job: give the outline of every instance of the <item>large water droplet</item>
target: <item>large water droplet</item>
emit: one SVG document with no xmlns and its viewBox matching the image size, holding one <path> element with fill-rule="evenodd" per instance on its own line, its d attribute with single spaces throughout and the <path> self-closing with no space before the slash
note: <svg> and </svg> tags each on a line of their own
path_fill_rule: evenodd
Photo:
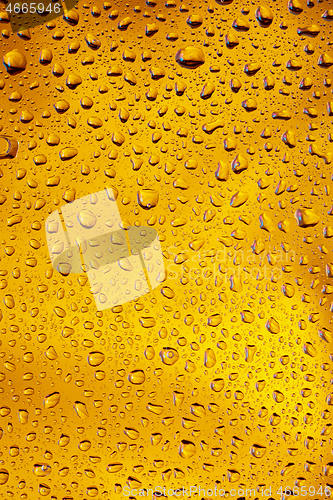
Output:
<svg viewBox="0 0 333 500">
<path fill-rule="evenodd" d="M 176 55 L 176 60 L 179 65 L 185 68 L 189 69 L 193 69 L 197 68 L 202 65 L 205 61 L 205 57 L 203 52 L 200 47 L 188 46 L 179 50 Z"/>
</svg>

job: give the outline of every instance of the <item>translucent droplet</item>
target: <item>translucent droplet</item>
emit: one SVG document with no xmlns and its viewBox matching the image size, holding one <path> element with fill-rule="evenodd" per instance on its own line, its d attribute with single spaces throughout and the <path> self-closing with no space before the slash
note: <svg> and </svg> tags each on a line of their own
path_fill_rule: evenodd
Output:
<svg viewBox="0 0 333 500">
<path fill-rule="evenodd" d="M 204 363 L 205 367 L 210 368 L 212 368 L 216 363 L 216 356 L 213 350 L 214 349 L 208 348 L 205 352 L 204 359 Z"/>
<path fill-rule="evenodd" d="M 167 348 L 163 348 L 160 352 L 160 356 L 163 363 L 169 366 L 171 366 L 177 362 L 179 358 L 179 354 L 177 350 L 173 348 L 165 347 Z"/>
<path fill-rule="evenodd" d="M 94 227 L 97 221 L 97 219 L 96 215 L 92 212 L 88 210 L 84 209 L 79 212 L 77 216 L 78 220 L 82 226 L 86 229 L 90 229 Z"/>
<path fill-rule="evenodd" d="M 93 351 L 95 352 L 90 352 L 88 356 L 88 362 L 90 366 L 94 366 L 95 367 L 100 365 L 104 362 L 105 358 L 105 357 L 104 353 L 97 351 Z"/>
<path fill-rule="evenodd" d="M 149 189 L 145 189 L 143 190 L 139 190 L 138 193 L 138 202 L 141 207 L 145 209 L 150 209 L 157 206 L 159 198 L 159 196 L 158 191 L 156 191 Z"/>
<path fill-rule="evenodd" d="M 9 471 L 8 473 L 7 469 L 2 468 L 1 470 L 0 468 L 0 485 L 6 484 L 9 479 Z"/>
<path fill-rule="evenodd" d="M 75 401 L 74 406 L 74 408 L 79 418 L 85 419 L 89 417 L 89 416 L 85 403 L 79 401 Z"/>
<path fill-rule="evenodd" d="M 25 55 L 16 49 L 14 49 L 6 54 L 3 58 L 3 62 L 5 66 L 8 73 L 12 75 L 15 75 L 25 70 L 27 65 L 27 61 Z"/>
<path fill-rule="evenodd" d="M 227 472 L 228 481 L 232 483 L 237 482 L 240 478 L 240 474 L 237 470 L 233 469 L 228 469 Z"/>
<path fill-rule="evenodd" d="M 133 440 L 135 440 L 139 438 L 140 434 L 137 430 L 133 428 L 125 427 L 125 428 L 124 432 L 126 436 Z"/>
<path fill-rule="evenodd" d="M 187 47 L 179 50 L 176 55 L 176 60 L 179 65 L 185 68 L 189 69 L 193 69 L 197 68 L 202 65 L 205 61 L 205 57 L 203 52 L 200 47 L 191 46 L 187 46 Z"/>
<path fill-rule="evenodd" d="M 265 454 L 267 450 L 268 449 L 264 446 L 261 446 L 256 444 L 252 446 L 250 451 L 252 456 L 256 458 L 262 458 Z"/>
<path fill-rule="evenodd" d="M 273 14 L 271 10 L 268 7 L 264 6 L 259 6 L 256 11 L 255 15 L 257 20 L 261 27 L 269 27 L 271 24 L 273 20 Z"/>
<path fill-rule="evenodd" d="M 145 380 L 145 374 L 143 370 L 134 370 L 129 374 L 128 378 L 131 383 L 137 385 L 142 384 Z"/>
<path fill-rule="evenodd" d="M 211 382 L 211 389 L 215 392 L 221 392 L 225 384 L 223 379 L 219 378 L 215 379 Z"/>
<path fill-rule="evenodd" d="M 122 470 L 123 466 L 123 464 L 118 462 L 114 462 L 116 463 L 112 463 L 107 466 L 107 472 L 112 473 L 116 473 Z"/>
<path fill-rule="evenodd" d="M 196 447 L 194 443 L 190 441 L 184 440 L 182 440 L 179 449 L 179 455 L 183 458 L 187 459 L 193 457 L 196 453 Z"/>
<path fill-rule="evenodd" d="M 257 347 L 254 345 L 247 345 L 245 349 L 245 361 L 249 363 L 252 363 L 254 358 L 254 356 L 257 350 Z"/>
<path fill-rule="evenodd" d="M 319 216 L 312 210 L 314 209 L 298 209 L 295 214 L 295 216 L 297 220 L 299 226 L 303 228 L 312 227 L 316 225 L 317 225 L 320 220 Z"/>
<path fill-rule="evenodd" d="M 46 409 L 54 408 L 54 407 L 60 402 L 61 396 L 59 392 L 55 392 L 50 394 L 44 398 L 44 405 Z"/>
<path fill-rule="evenodd" d="M 278 322 L 272 317 L 267 321 L 266 326 L 267 330 L 272 333 L 274 334 L 278 334 L 280 331 L 280 326 Z"/>
</svg>

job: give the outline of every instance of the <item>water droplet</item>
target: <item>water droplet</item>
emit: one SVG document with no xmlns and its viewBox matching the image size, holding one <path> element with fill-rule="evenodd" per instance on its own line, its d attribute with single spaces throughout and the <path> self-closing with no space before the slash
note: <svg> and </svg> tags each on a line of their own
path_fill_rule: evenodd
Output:
<svg viewBox="0 0 333 500">
<path fill-rule="evenodd" d="M 252 456 L 256 458 L 262 458 L 265 454 L 267 450 L 267 447 L 255 444 L 252 446 L 250 451 Z"/>
<path fill-rule="evenodd" d="M 210 368 L 212 368 L 216 363 L 216 356 L 213 350 L 214 349 L 208 348 L 205 352 L 204 359 L 204 363 L 205 367 Z"/>
<path fill-rule="evenodd" d="M 227 469 L 227 473 L 228 481 L 232 483 L 237 482 L 240 478 L 240 474 L 237 470 L 233 469 Z"/>
<path fill-rule="evenodd" d="M 1 470 L 0 468 L 0 485 L 6 484 L 9 479 L 9 471 L 8 473 L 7 469 L 2 468 Z"/>
<path fill-rule="evenodd" d="M 116 462 L 108 465 L 106 470 L 110 473 L 116 473 L 122 470 L 123 468 L 123 464 L 118 462 Z"/>
<path fill-rule="evenodd" d="M 249 196 L 250 195 L 246 192 L 239 191 L 233 195 L 230 202 L 230 205 L 235 208 L 242 206 L 248 200 Z"/>
<path fill-rule="evenodd" d="M 215 392 L 221 392 L 225 384 L 223 379 L 219 378 L 214 380 L 211 383 L 211 389 Z"/>
<path fill-rule="evenodd" d="M 140 435 L 139 431 L 138 431 L 133 428 L 125 427 L 125 428 L 124 432 L 126 436 L 133 440 L 134 440 L 138 439 Z"/>
<path fill-rule="evenodd" d="M 128 379 L 132 384 L 138 385 L 142 384 L 145 380 L 145 374 L 143 370 L 134 370 L 129 374 Z"/>
<path fill-rule="evenodd" d="M 160 352 L 160 356 L 163 363 L 169 366 L 171 366 L 177 362 L 179 358 L 179 354 L 177 350 L 173 348 L 165 347 L 167 348 L 163 348 Z"/>
<path fill-rule="evenodd" d="M 38 477 L 45 477 L 51 473 L 51 466 L 46 463 L 35 463 L 33 467 L 33 473 Z"/>
<path fill-rule="evenodd" d="M 5 66 L 8 73 L 12 75 L 15 75 L 25 70 L 27 65 L 27 61 L 25 55 L 16 49 L 14 49 L 3 56 L 3 62 Z"/>
<path fill-rule="evenodd" d="M 188 46 L 179 50 L 176 55 L 176 60 L 178 64 L 182 67 L 189 69 L 195 69 L 202 65 L 205 61 L 205 57 L 203 52 L 200 47 Z"/>
<path fill-rule="evenodd" d="M 193 457 L 196 453 L 196 447 L 194 443 L 190 441 L 184 440 L 182 440 L 179 449 L 179 455 L 183 458 L 187 459 Z"/>
<path fill-rule="evenodd" d="M 89 415 L 85 403 L 79 401 L 75 401 L 74 406 L 74 408 L 78 417 L 82 418 L 80 419 L 85 419 L 89 417 Z"/>
<path fill-rule="evenodd" d="M 276 319 L 275 319 L 272 317 L 267 321 L 266 326 L 267 330 L 271 333 L 276 334 L 280 333 L 280 326 Z"/>
<path fill-rule="evenodd" d="M 273 14 L 271 10 L 268 7 L 264 6 L 259 6 L 256 11 L 255 14 L 257 20 L 261 27 L 265 27 L 265 28 L 270 26 L 273 20 Z"/>
<path fill-rule="evenodd" d="M 318 224 L 320 220 L 319 216 L 311 209 L 298 209 L 295 214 L 295 216 L 297 220 L 299 226 L 303 228 L 312 227 Z"/>
<path fill-rule="evenodd" d="M 104 353 L 97 351 L 93 351 L 95 352 L 90 352 L 88 356 L 88 361 L 89 365 L 94 367 L 99 366 L 104 362 L 105 358 L 105 357 Z"/>
<path fill-rule="evenodd" d="M 54 407 L 60 402 L 61 396 L 59 392 L 55 392 L 50 394 L 44 398 L 44 405 L 46 409 L 54 408 Z"/>
<path fill-rule="evenodd" d="M 249 363 L 252 363 L 254 358 L 254 356 L 257 350 L 257 347 L 254 345 L 247 345 L 245 349 L 245 361 Z"/>
</svg>

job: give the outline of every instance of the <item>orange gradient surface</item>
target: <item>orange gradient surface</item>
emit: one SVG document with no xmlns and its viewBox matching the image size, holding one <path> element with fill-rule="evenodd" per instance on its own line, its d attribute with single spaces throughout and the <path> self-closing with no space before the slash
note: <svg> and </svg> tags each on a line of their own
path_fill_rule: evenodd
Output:
<svg viewBox="0 0 333 500">
<path fill-rule="evenodd" d="M 188 488 L 225 489 L 227 498 L 263 498 L 262 489 L 272 488 L 270 497 L 287 499 L 286 487 L 305 498 L 326 499 L 333 489 L 332 424 L 332 314 L 333 270 L 332 247 L 332 121 L 333 9 L 329 1 L 281 0 L 267 2 L 190 2 L 149 0 L 145 2 L 80 2 L 76 8 L 40 26 L 12 33 L 7 3 L 1 2 L 0 137 L 0 203 L 1 233 L 0 264 L 0 498 L 74 500 L 125 498 L 128 488 L 142 491 L 128 496 L 139 499 L 145 490 Z M 47 242 L 46 219 L 55 211 L 106 188 L 114 190 L 121 221 L 116 227 L 125 234 L 128 226 L 151 227 L 157 232 L 165 270 L 158 286 L 139 298 L 98 311 L 85 266 L 76 274 L 53 269 Z M 109 251 L 96 247 L 91 250 L 93 267 L 101 264 Z M 200 500 L 205 496 L 197 492 L 190 497 Z M 238 494 L 243 489 L 255 492 Z"/>
</svg>

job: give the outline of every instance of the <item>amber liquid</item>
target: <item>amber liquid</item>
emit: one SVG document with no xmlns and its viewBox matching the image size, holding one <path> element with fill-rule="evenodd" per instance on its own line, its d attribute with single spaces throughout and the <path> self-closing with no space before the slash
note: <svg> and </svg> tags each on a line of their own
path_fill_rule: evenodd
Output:
<svg viewBox="0 0 333 500">
<path fill-rule="evenodd" d="M 0 357 L 0 498 L 103 499 L 152 496 L 152 492 L 185 489 L 178 497 L 217 498 L 221 489 L 228 498 L 287 498 L 291 494 L 322 500 L 333 490 L 333 466 L 331 437 L 332 313 L 333 271 L 331 241 L 333 235 L 331 181 L 332 159 L 332 12 L 330 2 L 277 1 L 262 5 L 244 2 L 145 2 L 82 2 L 64 16 L 14 34 L 2 3 L 0 92 L 1 214 L 0 284 L 1 288 Z M 158 285 L 138 298 L 98 311 L 84 265 L 81 273 L 62 273 L 51 265 L 45 221 L 54 211 L 105 188 L 115 188 L 123 226 L 154 227 L 161 246 L 165 271 Z M 99 263 L 105 258 L 97 249 L 94 258 Z"/>
</svg>

